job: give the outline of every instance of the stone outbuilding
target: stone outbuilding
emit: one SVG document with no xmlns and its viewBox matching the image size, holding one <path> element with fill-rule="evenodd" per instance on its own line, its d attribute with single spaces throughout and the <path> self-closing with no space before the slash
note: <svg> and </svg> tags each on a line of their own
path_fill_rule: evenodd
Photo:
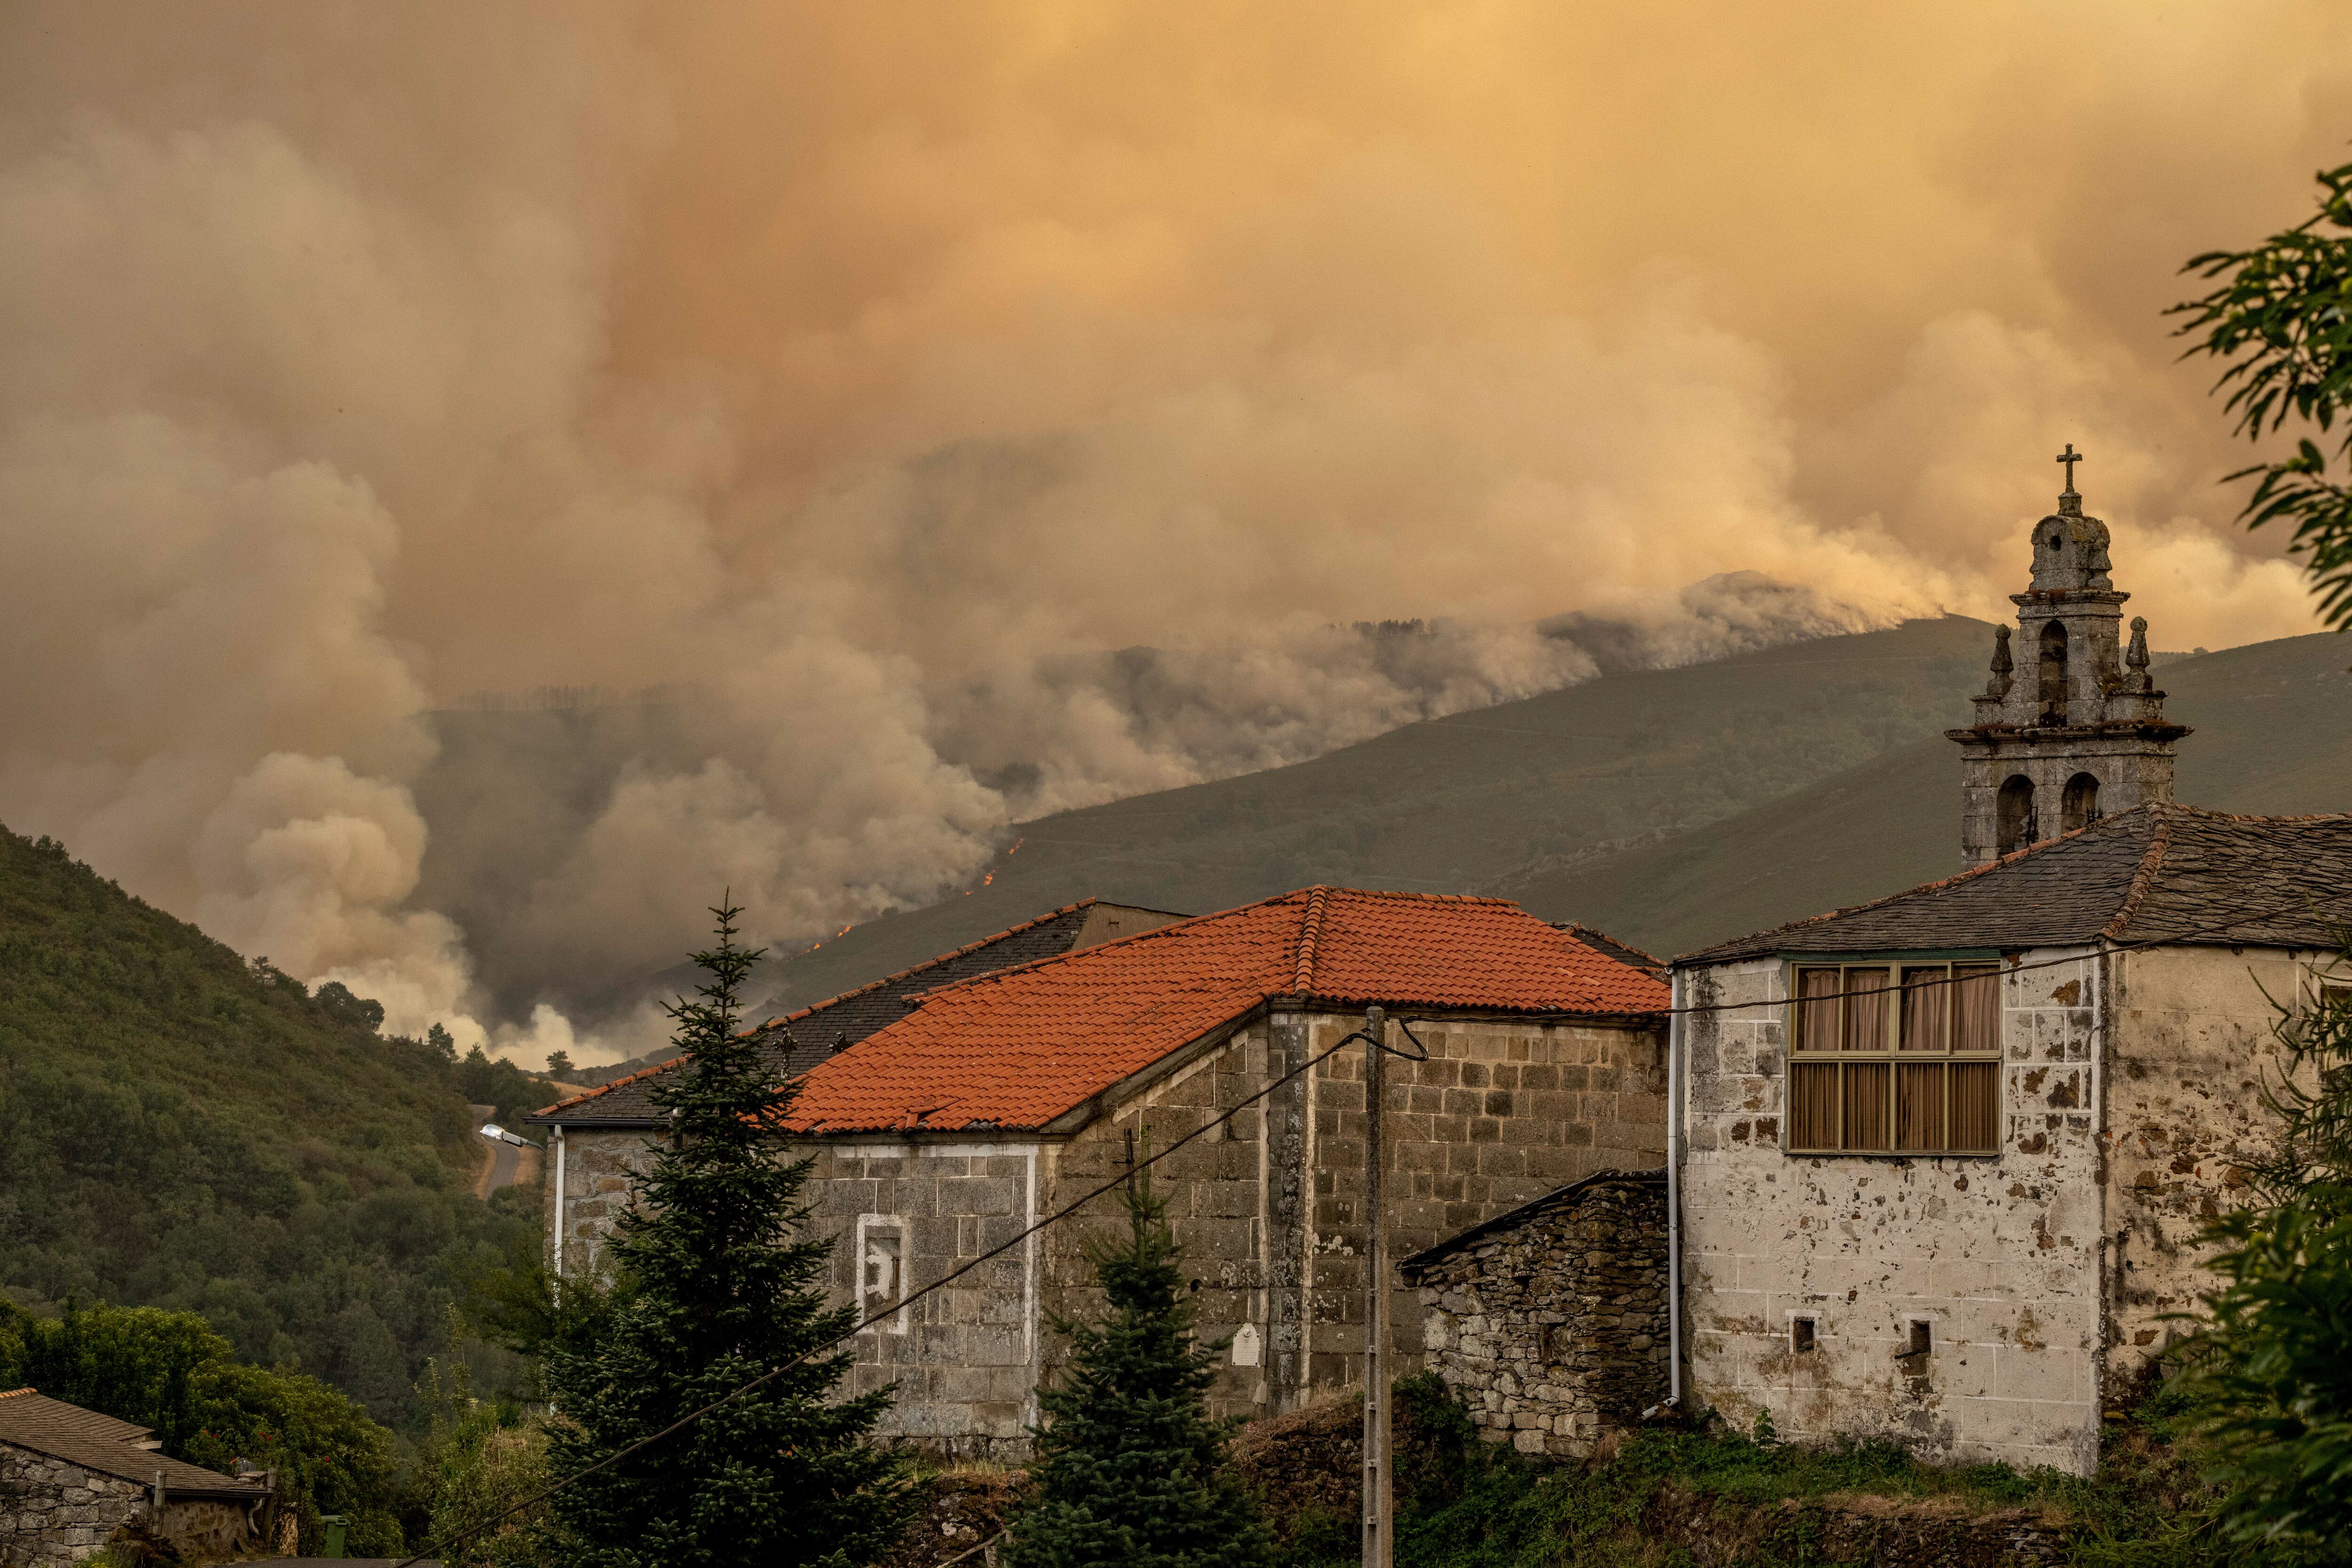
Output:
<svg viewBox="0 0 2352 1568">
<path fill-rule="evenodd" d="M 1583 1456 L 1605 1431 L 1630 1426 L 1669 1394 L 1665 1172 L 1602 1171 L 1573 1182 L 1402 1260 L 1399 1272 L 1421 1298 L 1424 1362 L 1463 1402 L 1485 1437 L 1537 1455 Z"/>
<path fill-rule="evenodd" d="M 124 1530 L 138 1530 L 169 1543 L 190 1563 L 224 1560 L 261 1547 L 273 1522 L 272 1494 L 266 1479 L 234 1479 L 164 1456 L 147 1429 L 25 1389 L 0 1394 L 0 1561 L 17 1568 L 56 1568 L 89 1560 Z"/>
<path fill-rule="evenodd" d="M 908 1299 L 1125 1170 L 1129 1161 L 1200 1133 L 1153 1169 L 1191 1274 L 1202 1336 L 1230 1342 L 1211 1400 L 1216 1414 L 1250 1417 L 1286 1412 L 1359 1380 L 1362 1344 L 1362 1045 L 1340 1045 L 1375 1004 L 1390 1010 L 1389 1040 L 1410 1053 L 1405 1019 L 1427 1060 L 1391 1059 L 1386 1074 L 1388 1228 L 1398 1252 L 1423 1248 L 1595 1171 L 1656 1165 L 1664 1157 L 1663 984 L 1645 956 L 1538 920 L 1508 901 L 1316 888 L 988 972 L 959 976 L 957 956 L 894 999 L 898 1017 L 809 1069 L 781 1123 L 791 1145 L 816 1159 L 808 1192 L 815 1230 L 835 1237 L 834 1291 L 878 1321 L 855 1341 L 855 1386 L 898 1385 L 887 1430 L 952 1456 L 1009 1460 L 1025 1456 L 1035 1392 L 1061 1354 L 1049 1322 L 1096 1309 L 1085 1242 L 1121 1220 L 1111 1199 L 1022 1241 L 934 1294 Z M 593 1228 L 570 1197 L 562 1234 L 568 1268 L 578 1266 L 628 1193 L 619 1181 Z M 1420 1364 L 1419 1319 L 1402 1292 L 1391 1308 L 1401 1372 Z M 587 1105 L 575 1100 L 539 1114 L 577 1140 Z M 615 1165 L 641 1162 L 650 1125 Z M 778 1031 L 795 1039 L 824 1009 Z"/>
</svg>

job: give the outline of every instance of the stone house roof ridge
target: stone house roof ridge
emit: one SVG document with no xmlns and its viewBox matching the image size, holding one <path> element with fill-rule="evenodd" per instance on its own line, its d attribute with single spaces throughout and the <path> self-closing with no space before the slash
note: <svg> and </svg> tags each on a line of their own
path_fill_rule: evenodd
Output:
<svg viewBox="0 0 2352 1568">
<path fill-rule="evenodd" d="M 1034 971 L 1118 947 L 1181 933 L 1186 927 L 1308 898 L 1291 989 L 1264 991 L 1261 1000 L 1318 997 L 1311 988 L 1315 945 L 1318 942 L 1328 894 L 1340 894 L 1354 897 L 1498 905 L 1517 909 L 1514 901 L 1492 896 L 1359 889 L 1318 884 L 1307 888 L 1297 889 L 1224 910 L 1189 917 L 1147 931 L 946 982 L 932 989 L 912 994 L 909 999 L 927 1002 L 958 992 L 1011 980 Z"/>
<path fill-rule="evenodd" d="M 2107 940 L 2119 940 L 2129 926 L 2133 917 L 2153 890 L 2169 848 L 2171 819 L 2158 810 L 2152 812 L 2152 829 L 2147 845 L 2121 904 L 2100 935 Z"/>
<path fill-rule="evenodd" d="M 1591 1173 L 1458 1232 L 1400 1260 L 1396 1266 L 1401 1272 L 1426 1266 L 1495 1232 L 1507 1229 L 1591 1186 L 1611 1183 L 1663 1184 L 1667 1176 L 1664 1167 L 1643 1170 L 1604 1169 Z"/>
<path fill-rule="evenodd" d="M 2352 923 L 2352 906 L 2332 918 L 2319 910 L 2342 899 L 2305 894 L 2308 920 L 2281 919 L 2294 904 L 2256 908 L 2252 902 L 2265 884 L 2283 892 L 2298 882 L 2331 889 L 2352 889 L 2352 812 L 2263 817 L 2165 803 L 2146 803 L 1948 877 L 1679 955 L 1675 968 L 1791 951 L 1872 951 L 1974 947 L 2018 950 L 2024 947 L 2159 939 L 2168 928 L 2177 940 L 2309 946 L 2331 919 Z M 1906 927 L 1916 939 L 1898 940 L 1884 917 L 1908 908 L 1918 913 Z M 1973 894 L 1990 879 L 2019 880 L 2013 898 Z M 1844 925 L 1856 938 L 1847 948 L 1821 946 L 1827 933 Z M 2233 911 L 2244 916 L 2233 925 L 2221 918 Z"/>
<path fill-rule="evenodd" d="M 1238 907 L 981 975 L 926 994 L 922 1007 L 813 1068 L 781 1125 L 803 1135 L 921 1131 L 1046 1129 L 1177 1051 L 1221 1034 L 1270 1004 L 1389 1005 L 1466 1012 L 1622 1018 L 1661 1013 L 1667 1000 L 1662 980 L 1536 918 L 1508 899 L 1321 887 L 1296 890 Z"/>
</svg>

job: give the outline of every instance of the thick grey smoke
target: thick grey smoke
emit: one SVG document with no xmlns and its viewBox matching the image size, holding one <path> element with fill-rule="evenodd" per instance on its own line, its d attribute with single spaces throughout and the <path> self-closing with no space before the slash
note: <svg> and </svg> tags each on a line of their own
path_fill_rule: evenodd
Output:
<svg viewBox="0 0 2352 1568">
<path fill-rule="evenodd" d="M 2084 480 L 2162 643 L 2219 645 L 2311 624 L 2294 572 L 2227 528 L 2220 422 L 2161 333 L 2178 257 L 2303 215 L 2306 176 L 2352 125 L 2347 18 L 2316 2 L 2238 16 L 1848 5 L 1795 25 L 1769 6 L 1496 6 L 712 5 L 251 3 L 206 7 L 23 0 L 0 26 L 0 821 L 58 836 L 128 886 L 304 977 L 341 977 L 413 1029 L 439 1018 L 532 1051 L 567 1038 L 561 1004 L 690 940 L 715 890 L 734 887 L 759 936 L 788 940 L 956 885 L 1023 814 L 1301 757 L 1398 722 L 1579 679 L 1594 660 L 1694 658 L 1800 627 L 2000 607 L 2065 439 L 2093 455 Z M 549 685 L 669 689 L 686 699 L 537 713 L 494 741 L 457 699 Z M 1354 622 L 1416 620 L 1423 632 L 1368 637 Z"/>
</svg>

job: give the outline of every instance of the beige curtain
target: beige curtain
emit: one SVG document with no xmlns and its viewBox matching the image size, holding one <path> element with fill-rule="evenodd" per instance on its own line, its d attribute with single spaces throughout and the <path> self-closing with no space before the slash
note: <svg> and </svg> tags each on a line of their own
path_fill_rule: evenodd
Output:
<svg viewBox="0 0 2352 1568">
<path fill-rule="evenodd" d="M 1958 1051 L 1998 1052 L 2000 1049 L 2000 979 L 1998 966 L 1963 966 L 1956 968 L 1955 998 L 1956 1023 L 1952 1049 Z"/>
<path fill-rule="evenodd" d="M 1891 1063 L 1848 1062 L 1841 1065 L 1844 1077 L 1843 1102 L 1844 1114 L 1843 1148 L 1855 1151 L 1883 1151 L 1890 1148 L 1889 1080 Z"/>
<path fill-rule="evenodd" d="M 1889 970 L 1851 968 L 1844 971 L 1845 1008 L 1844 1049 L 1849 1051 L 1878 1052 L 1887 1050 L 1887 1008 L 1885 994 L 1889 983 Z"/>
<path fill-rule="evenodd" d="M 1952 1062 L 1950 1147 L 1955 1152 L 1990 1153 L 1999 1148 L 1999 1062 Z"/>
<path fill-rule="evenodd" d="M 1828 1052 L 1837 1049 L 1838 1002 L 1834 999 L 1840 988 L 1840 971 L 1833 967 L 1800 969 L 1797 976 L 1800 1001 L 1796 1050 L 1810 1052 Z"/>
<path fill-rule="evenodd" d="M 1948 1049 L 1950 1021 L 1954 1008 L 1954 988 L 1943 966 L 1905 968 L 1903 975 L 1901 1049 L 1906 1051 L 1942 1051 Z"/>
</svg>

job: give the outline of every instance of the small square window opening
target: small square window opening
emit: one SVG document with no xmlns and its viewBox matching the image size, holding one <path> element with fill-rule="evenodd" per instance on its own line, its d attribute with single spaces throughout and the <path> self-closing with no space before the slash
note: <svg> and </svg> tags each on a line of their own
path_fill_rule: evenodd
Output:
<svg viewBox="0 0 2352 1568">
<path fill-rule="evenodd" d="M 1796 1354 L 1811 1354 L 1816 1348 L 1816 1320 L 1811 1317 L 1801 1316 L 1791 1319 L 1791 1349 Z"/>
<path fill-rule="evenodd" d="M 1908 1324 L 1907 1346 L 1904 1354 L 1906 1357 L 1917 1357 L 1929 1355 L 1933 1350 L 1932 1327 L 1928 1322 L 1921 1320 L 1911 1320 Z"/>
</svg>

